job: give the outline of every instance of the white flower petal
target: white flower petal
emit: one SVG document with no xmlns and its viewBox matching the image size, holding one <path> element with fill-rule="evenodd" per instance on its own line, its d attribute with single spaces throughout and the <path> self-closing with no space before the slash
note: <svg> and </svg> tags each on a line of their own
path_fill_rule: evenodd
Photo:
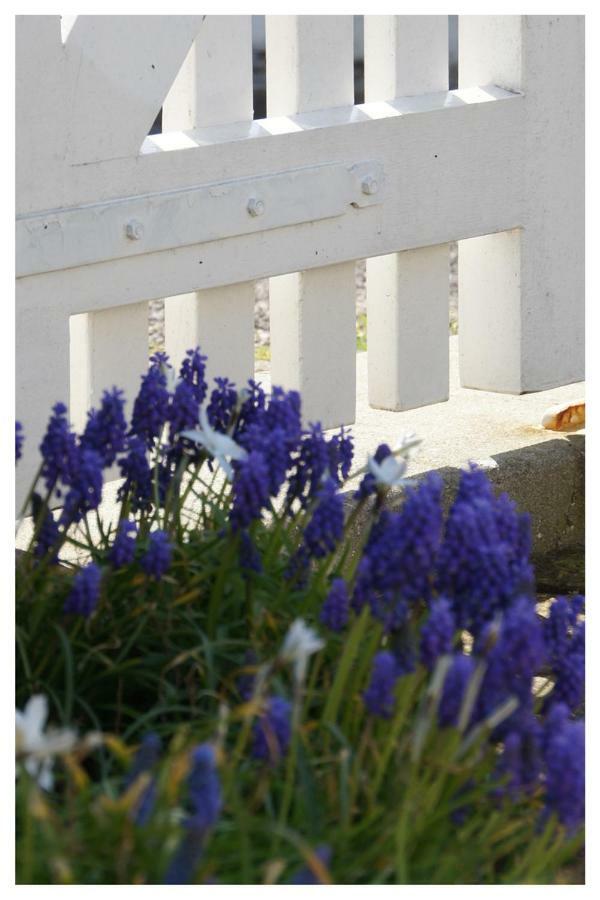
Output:
<svg viewBox="0 0 600 900">
<path fill-rule="evenodd" d="M 378 484 L 389 486 L 398 486 L 405 483 L 404 475 L 406 470 L 407 464 L 405 459 L 397 460 L 394 456 L 390 455 L 379 464 L 373 457 L 369 457 L 368 462 L 368 467 Z"/>
<path fill-rule="evenodd" d="M 189 429 L 181 432 L 181 436 L 186 438 L 196 443 L 203 443 L 204 437 L 204 433 L 198 429 Z"/>
<path fill-rule="evenodd" d="M 42 789 L 48 791 L 52 790 L 53 784 L 53 776 L 52 772 L 53 764 L 53 759 L 47 758 L 40 767 L 39 773 L 37 776 L 37 782 Z"/>
<path fill-rule="evenodd" d="M 407 459 L 413 455 L 413 451 L 423 442 L 414 432 L 401 437 L 394 447 L 394 455 L 399 453 Z"/>
<path fill-rule="evenodd" d="M 229 435 L 216 431 L 209 423 L 206 410 L 204 406 L 200 412 L 200 428 L 183 431 L 181 435 L 204 447 L 207 451 L 223 469 L 229 481 L 233 478 L 233 470 L 226 458 L 240 461 L 247 457 L 247 451 L 236 443 Z"/>
<path fill-rule="evenodd" d="M 215 456 L 215 459 L 222 468 L 226 478 L 229 482 L 233 480 L 233 471 L 232 467 L 228 461 L 224 458 Z"/>
<path fill-rule="evenodd" d="M 369 456 L 367 462 L 367 466 L 369 471 L 375 478 L 378 482 L 381 478 L 381 471 L 380 466 L 377 462 L 373 456 Z"/>
<path fill-rule="evenodd" d="M 76 733 L 70 729 L 50 729 L 44 736 L 40 747 L 36 755 L 41 758 L 68 753 L 72 750 L 75 745 L 77 738 Z"/>
<path fill-rule="evenodd" d="M 52 787 L 52 758 L 56 755 L 67 753 L 73 748 L 76 742 L 76 733 L 71 729 L 49 729 L 45 734 L 44 729 L 48 714 L 48 701 L 44 695 L 34 695 L 26 704 L 24 711 L 16 710 L 16 753 L 22 760 L 27 772 L 36 779 L 41 787 L 48 790 Z"/>
<path fill-rule="evenodd" d="M 300 683 L 304 680 L 309 656 L 321 649 L 324 645 L 324 641 L 320 639 L 315 631 L 306 625 L 302 619 L 297 619 L 289 628 L 280 652 L 280 657 L 283 661 L 293 664 L 295 680 Z"/>
<path fill-rule="evenodd" d="M 48 703 L 47 698 L 43 695 L 40 694 L 32 696 L 26 704 L 22 719 L 25 743 L 26 747 L 30 747 L 34 745 L 41 739 L 48 715 Z"/>
<path fill-rule="evenodd" d="M 397 460 L 394 456 L 389 456 L 384 459 L 380 466 L 380 472 L 382 480 L 391 485 L 397 483 L 403 476 L 406 470 L 407 464 L 405 459 Z"/>
<path fill-rule="evenodd" d="M 232 459 L 237 460 L 243 460 L 248 456 L 247 451 L 236 443 L 231 437 L 225 434 L 218 434 L 215 443 L 217 447 L 217 451 L 218 455 L 228 456 Z"/>
</svg>

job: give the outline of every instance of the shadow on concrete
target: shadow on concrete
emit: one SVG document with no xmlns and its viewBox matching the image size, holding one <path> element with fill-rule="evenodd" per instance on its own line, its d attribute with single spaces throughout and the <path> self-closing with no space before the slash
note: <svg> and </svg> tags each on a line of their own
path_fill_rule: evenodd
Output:
<svg viewBox="0 0 600 900">
<path fill-rule="evenodd" d="M 585 434 L 575 434 L 569 436 L 541 442 L 492 456 L 483 467 L 498 492 L 505 492 L 514 500 L 521 511 L 526 511 L 531 515 L 534 561 L 565 548 L 583 547 L 585 531 Z M 454 498 L 460 477 L 460 468 L 444 467 L 436 470 L 444 482 L 444 509 L 448 510 Z M 369 510 L 355 522 L 356 543 L 369 518 Z M 399 508 L 402 503 L 402 491 L 394 491 L 389 501 L 388 508 Z M 428 475 L 427 471 L 416 476 L 419 482 Z M 348 491 L 345 496 L 348 503 L 353 492 Z"/>
</svg>

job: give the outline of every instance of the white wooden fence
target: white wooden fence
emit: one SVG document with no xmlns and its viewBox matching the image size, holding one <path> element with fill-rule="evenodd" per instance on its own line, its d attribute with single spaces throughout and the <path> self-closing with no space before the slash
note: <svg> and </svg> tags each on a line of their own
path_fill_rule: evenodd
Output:
<svg viewBox="0 0 600 900">
<path fill-rule="evenodd" d="M 72 420 L 79 424 L 104 387 L 119 383 L 133 395 L 148 358 L 148 300 L 166 297 L 166 349 L 175 359 L 196 342 L 209 354 L 212 374 L 228 374 L 240 384 L 253 374 L 253 280 L 270 276 L 272 381 L 302 390 L 307 418 L 330 426 L 355 420 L 355 311 L 354 260 L 367 257 L 369 396 L 373 406 L 399 410 L 443 400 L 448 396 L 448 241 L 460 239 L 459 289 L 461 378 L 465 386 L 520 394 L 583 378 L 583 16 L 464 16 L 459 21 L 459 90 L 448 92 L 447 16 L 365 16 L 365 104 L 354 107 L 352 16 L 267 16 L 267 119 L 252 121 L 251 17 L 201 16 L 30 16 L 17 17 L 17 261 L 17 413 L 29 437 L 17 494 L 31 478 L 49 406 L 69 398 Z M 163 134 L 146 137 L 162 105 Z"/>
</svg>

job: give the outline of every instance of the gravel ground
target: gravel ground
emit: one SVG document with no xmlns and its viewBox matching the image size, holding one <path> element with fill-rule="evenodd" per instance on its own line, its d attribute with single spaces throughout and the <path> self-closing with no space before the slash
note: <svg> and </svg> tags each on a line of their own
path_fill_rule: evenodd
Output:
<svg viewBox="0 0 600 900">
<path fill-rule="evenodd" d="M 268 360 L 268 350 L 270 341 L 269 330 L 269 309 L 268 278 L 255 282 L 255 345 L 259 361 L 263 362 Z M 458 250 L 456 242 L 450 245 L 449 264 L 449 325 L 451 334 L 458 333 L 458 293 L 457 276 Z M 151 352 L 164 349 L 164 300 L 149 303 L 149 340 Z M 367 309 L 366 298 L 366 264 L 364 259 L 356 262 L 356 299 L 357 325 L 359 333 L 364 332 L 364 326 Z"/>
</svg>

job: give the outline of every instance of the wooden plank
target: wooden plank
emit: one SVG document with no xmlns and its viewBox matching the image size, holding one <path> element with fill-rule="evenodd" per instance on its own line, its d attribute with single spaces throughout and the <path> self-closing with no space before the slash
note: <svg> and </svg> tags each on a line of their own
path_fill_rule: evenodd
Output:
<svg viewBox="0 0 600 900">
<path fill-rule="evenodd" d="M 367 260 L 367 330 L 369 401 L 372 406 L 385 409 L 402 410 L 446 400 L 449 392 L 448 285 L 448 245 L 441 245 Z M 371 102 L 448 89 L 448 16 L 425 16 L 365 16 L 365 99 Z M 434 161 L 440 157 L 434 153 Z"/>
<path fill-rule="evenodd" d="M 116 386 L 125 391 L 126 413 L 131 414 L 132 402 L 138 391 L 141 375 L 147 370 L 149 353 L 148 326 L 148 302 L 141 302 L 72 317 L 70 323 L 71 354 L 70 359 L 70 415 L 74 426 L 80 429 L 85 426 L 88 410 L 99 405 L 104 390 Z"/>
<path fill-rule="evenodd" d="M 462 122 L 460 111 L 470 110 L 467 121 L 473 116 L 487 118 L 491 113 L 481 107 L 516 104 L 523 99 L 514 93 L 488 85 L 394 100 L 270 118 L 251 122 L 206 127 L 187 132 L 173 132 L 147 137 L 139 157 L 114 159 L 67 168 L 68 177 L 62 177 L 42 191 L 41 186 L 34 203 L 31 197 L 19 198 L 18 214 L 25 215 L 171 190 L 186 189 L 198 183 L 200 171 L 202 183 L 220 182 L 232 178 L 252 178 L 289 169 L 341 161 L 353 164 L 358 159 L 378 159 L 385 164 L 380 145 L 388 136 L 403 141 L 402 158 L 407 154 L 410 162 L 414 128 L 417 134 L 440 114 L 446 117 L 430 137 L 441 142 L 444 128 L 452 129 L 453 122 Z M 501 135 L 504 154 L 518 152 L 517 136 Z M 367 147 L 357 157 L 356 146 Z M 518 118 L 514 108 L 509 115 Z M 496 111 L 491 115 L 502 117 L 502 113 Z M 399 155 L 396 147 L 396 166 Z"/>
<path fill-rule="evenodd" d="M 303 415 L 306 421 L 320 421 L 325 428 L 354 421 L 355 411 L 355 374 L 356 330 L 354 310 L 355 284 L 355 268 L 353 264 L 344 263 L 339 265 L 307 270 L 281 276 L 271 280 L 270 324 L 271 330 L 272 382 L 302 391 Z M 336 302 L 341 293 L 346 302 Z"/>
<path fill-rule="evenodd" d="M 21 304 L 21 283 L 17 281 L 16 302 L 16 336 L 15 353 L 17 364 L 15 392 L 16 419 L 22 423 L 25 436 L 23 454 L 16 471 L 16 508 L 18 513 L 40 464 L 39 447 L 53 405 L 59 401 L 68 404 L 69 400 L 69 322 L 62 309 L 59 299 L 47 294 L 32 306 Z"/>
<path fill-rule="evenodd" d="M 253 112 L 252 79 L 252 41 L 251 16 L 207 16 L 203 28 L 189 53 L 181 72 L 171 89 L 163 110 L 163 131 L 184 130 L 252 120 Z M 208 356 L 207 377 L 226 376 L 241 386 L 254 375 L 254 288 L 251 280 L 241 284 L 210 290 L 194 291 L 178 297 L 168 297 L 165 302 L 165 339 L 166 349 L 171 358 L 178 363 L 189 348 L 199 345 Z M 258 228 L 261 217 L 248 214 L 249 186 L 240 188 L 244 196 L 238 213 L 243 230 Z M 218 218 L 221 231 L 237 219 L 235 213 L 224 211 L 229 223 L 209 212 L 204 219 L 213 225 Z M 275 204 L 268 202 L 267 218 L 275 213 Z M 266 195 L 259 198 L 265 203 Z"/>
<path fill-rule="evenodd" d="M 356 210 L 341 220 L 328 220 L 271 231 L 267 242 L 263 234 L 239 237 L 21 279 L 25 285 L 20 303 L 43 302 L 43 291 L 60 282 L 59 303 L 67 314 L 150 299 L 342 262 L 365 256 L 375 256 L 518 227 L 523 219 L 524 185 L 520 169 L 521 147 L 518 137 L 523 123 L 524 97 L 500 91 L 500 101 L 490 93 L 486 100 L 445 106 L 441 98 L 430 111 L 355 122 L 277 136 L 203 147 L 203 174 L 216 181 L 223 172 L 239 171 L 241 175 L 271 170 L 284 158 L 286 166 L 301 163 L 312 165 L 335 159 L 348 164 L 369 154 L 380 162 L 386 174 L 386 201 L 380 206 Z M 173 157 L 173 165 L 147 169 L 140 182 L 145 187 L 154 181 L 159 190 L 168 173 L 179 188 L 183 172 L 191 180 L 198 165 L 194 151 L 175 151 L 150 155 L 145 162 Z M 133 191 L 137 188 L 135 170 L 130 170 Z"/>
<path fill-rule="evenodd" d="M 459 321 L 461 380 L 465 386 L 515 393 L 537 390 L 580 380 L 584 377 L 584 20 L 582 16 L 463 16 L 459 18 L 460 82 L 463 86 L 491 81 L 509 89 L 523 91 L 525 116 L 518 135 L 521 151 L 518 156 L 523 192 L 522 230 L 500 235 L 492 234 L 459 246 Z"/>
<path fill-rule="evenodd" d="M 208 357 L 206 373 L 209 383 L 215 376 L 227 377 L 241 387 L 254 374 L 254 282 L 240 283 L 168 298 L 165 309 L 166 329 L 166 348 L 172 361 L 178 366 L 189 348 L 199 346 Z"/>
<path fill-rule="evenodd" d="M 354 101 L 353 37 L 353 20 L 351 16 L 314 15 L 278 15 L 266 17 L 265 26 L 267 64 L 266 72 L 268 116 L 281 116 L 345 105 Z"/>
<path fill-rule="evenodd" d="M 207 15 L 187 57 L 166 98 L 163 108 L 162 132 L 189 130 L 202 126 L 212 126 L 252 120 L 253 96 L 251 42 L 251 16 L 217 15 Z"/>
<path fill-rule="evenodd" d="M 67 162 L 71 164 L 86 163 L 123 156 L 136 157 L 144 140 L 203 22 L 204 16 L 127 16 L 77 16 L 64 46 L 69 83 L 68 103 L 69 111 L 69 128 L 67 146 Z"/>
<path fill-rule="evenodd" d="M 448 89 L 448 17 L 439 15 L 365 15 L 364 20 L 364 75 L 366 100 L 387 100 L 407 96 L 425 94 Z"/>
<path fill-rule="evenodd" d="M 299 272 L 270 280 L 271 368 L 273 383 L 301 390 L 304 418 L 308 421 L 320 421 L 324 428 L 351 423 L 355 418 L 355 300 L 354 267 L 353 262 L 309 272 Z M 267 91 L 267 109 L 269 116 L 283 116 L 353 103 L 353 21 L 351 16 L 266 16 Z"/>
<path fill-rule="evenodd" d="M 367 332 L 369 404 L 373 407 L 392 410 L 405 410 L 447 400 L 449 387 L 448 244 L 444 244 L 367 259 Z"/>
<path fill-rule="evenodd" d="M 63 193 L 68 119 L 68 106 L 65 101 L 68 82 L 61 37 L 60 16 L 19 15 L 15 17 L 15 128 L 16 132 L 15 149 L 16 186 L 15 199 L 16 211 L 45 208 Z"/>
<path fill-rule="evenodd" d="M 380 204 L 384 198 L 384 173 L 376 162 L 369 161 L 350 167 L 334 164 L 298 169 L 263 178 L 235 180 L 209 185 L 51 212 L 36 216 L 16 217 L 16 277 L 137 255 L 249 233 L 253 233 L 343 215 L 351 209 Z M 376 180 L 377 192 L 364 194 L 363 184 L 365 177 Z"/>
</svg>

